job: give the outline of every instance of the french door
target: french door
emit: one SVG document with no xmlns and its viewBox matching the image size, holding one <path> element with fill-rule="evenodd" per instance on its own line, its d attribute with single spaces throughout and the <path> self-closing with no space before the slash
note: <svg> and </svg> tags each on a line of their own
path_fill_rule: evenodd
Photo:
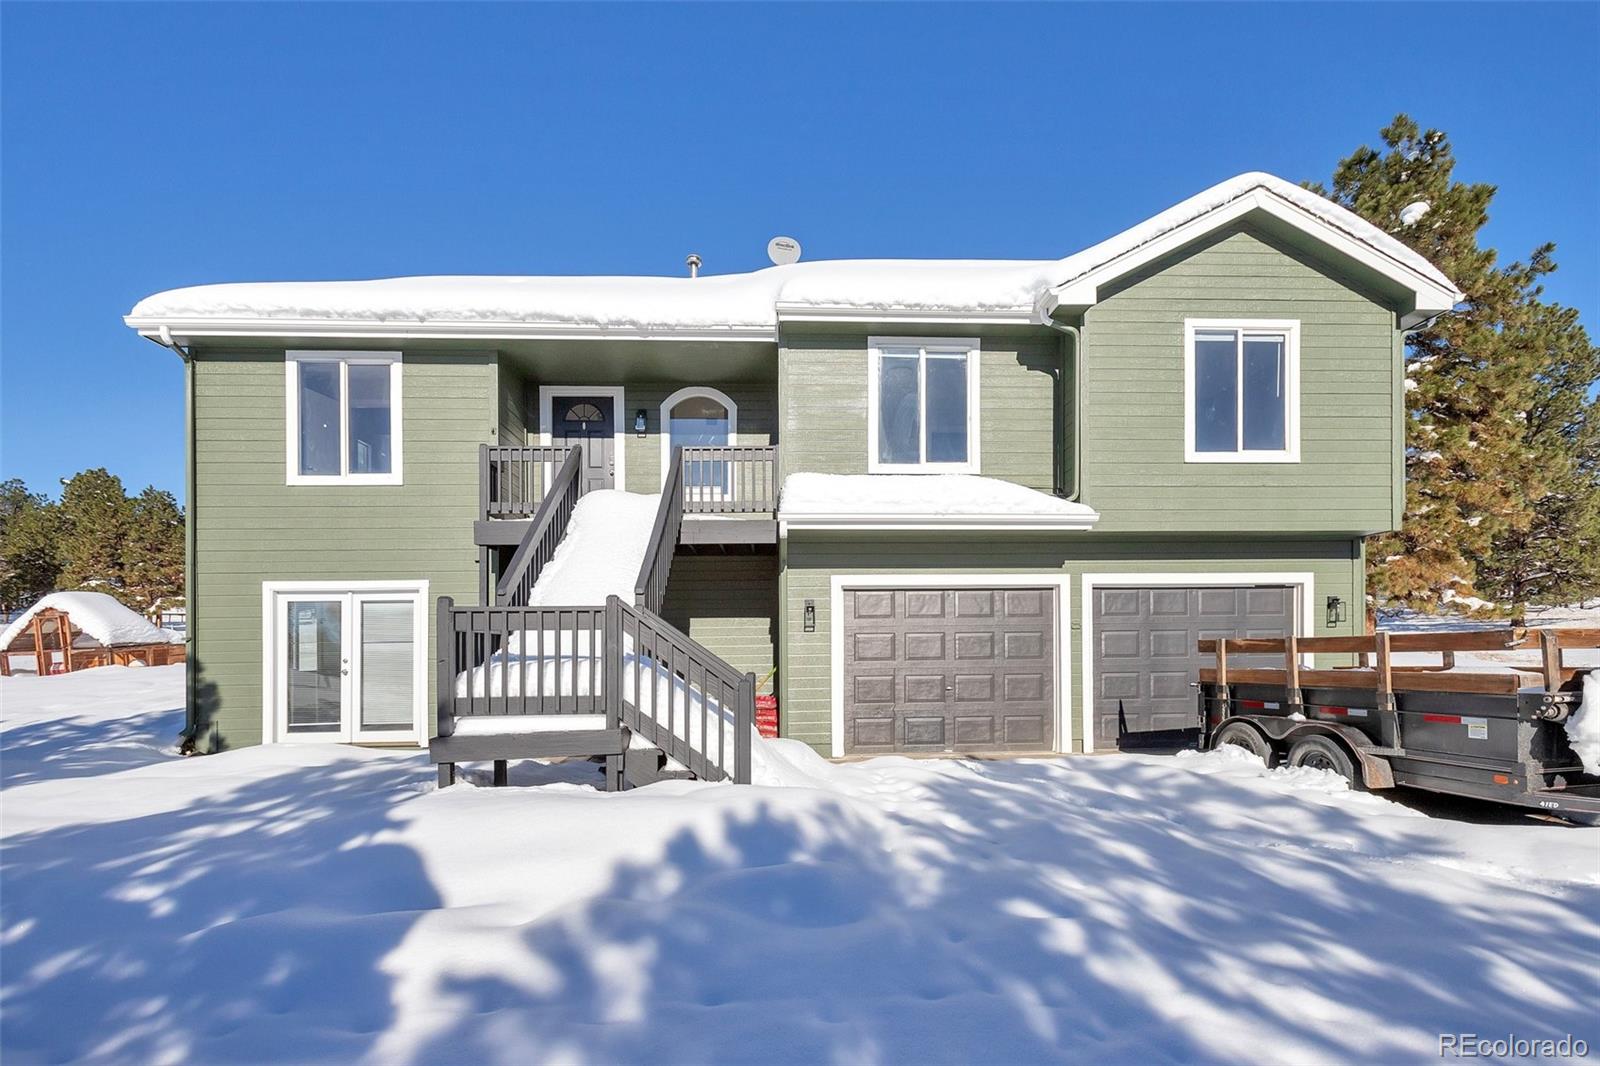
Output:
<svg viewBox="0 0 1600 1066">
<path fill-rule="evenodd" d="M 337 590 L 325 587 L 278 587 L 269 591 L 270 655 L 273 686 L 274 736 L 282 742 L 419 742 L 424 739 L 422 725 L 426 627 L 423 590 L 413 586 Z"/>
</svg>

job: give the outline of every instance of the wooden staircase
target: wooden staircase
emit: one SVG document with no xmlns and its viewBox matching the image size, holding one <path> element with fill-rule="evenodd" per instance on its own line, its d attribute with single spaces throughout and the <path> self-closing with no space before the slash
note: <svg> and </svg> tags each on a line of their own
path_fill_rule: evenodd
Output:
<svg viewBox="0 0 1600 1066">
<path fill-rule="evenodd" d="M 503 783 L 508 759 L 580 755 L 605 757 L 607 789 L 635 787 L 670 779 L 749 781 L 756 681 L 666 622 L 659 614 L 682 527 L 685 500 L 682 452 L 675 453 L 630 606 L 611 596 L 604 606 L 528 606 L 532 590 L 566 535 L 583 490 L 581 445 L 564 456 L 494 592 L 492 605 L 458 608 L 450 597 L 439 598 L 437 620 L 437 737 L 430 743 L 430 756 L 440 766 L 440 786 L 453 782 L 456 762 L 488 759 L 495 764 L 495 783 Z"/>
</svg>

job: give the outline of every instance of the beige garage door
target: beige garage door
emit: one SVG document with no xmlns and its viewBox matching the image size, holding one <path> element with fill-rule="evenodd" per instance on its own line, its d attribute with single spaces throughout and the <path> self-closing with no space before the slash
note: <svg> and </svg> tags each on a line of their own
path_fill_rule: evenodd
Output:
<svg viewBox="0 0 1600 1066">
<path fill-rule="evenodd" d="M 1054 590 L 1046 588 L 918 588 L 844 590 L 844 750 L 849 753 L 1054 750 L 1056 636 Z"/>
</svg>

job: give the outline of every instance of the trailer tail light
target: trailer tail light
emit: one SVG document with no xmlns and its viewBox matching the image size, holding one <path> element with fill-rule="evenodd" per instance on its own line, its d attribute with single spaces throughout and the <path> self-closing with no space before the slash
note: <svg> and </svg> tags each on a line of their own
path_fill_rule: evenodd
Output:
<svg viewBox="0 0 1600 1066">
<path fill-rule="evenodd" d="M 1507 775 L 1501 774 L 1494 774 L 1492 778 L 1493 782 L 1498 785 L 1510 785 L 1510 779 Z"/>
</svg>

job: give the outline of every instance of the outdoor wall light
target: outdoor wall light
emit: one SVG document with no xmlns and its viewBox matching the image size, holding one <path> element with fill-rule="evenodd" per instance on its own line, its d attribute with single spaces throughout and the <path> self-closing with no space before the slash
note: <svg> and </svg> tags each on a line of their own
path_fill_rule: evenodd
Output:
<svg viewBox="0 0 1600 1066">
<path fill-rule="evenodd" d="M 814 632 L 816 627 L 816 619 L 815 602 L 811 598 L 804 601 L 803 624 L 803 630 L 806 632 Z"/>
<path fill-rule="evenodd" d="M 645 437 L 647 428 L 647 413 L 645 409 L 639 409 L 636 413 L 633 424 L 636 434 L 640 437 Z"/>
<path fill-rule="evenodd" d="M 1346 609 L 1344 600 L 1337 596 L 1327 596 L 1326 601 L 1326 626 L 1332 627 L 1346 620 Z"/>
</svg>

